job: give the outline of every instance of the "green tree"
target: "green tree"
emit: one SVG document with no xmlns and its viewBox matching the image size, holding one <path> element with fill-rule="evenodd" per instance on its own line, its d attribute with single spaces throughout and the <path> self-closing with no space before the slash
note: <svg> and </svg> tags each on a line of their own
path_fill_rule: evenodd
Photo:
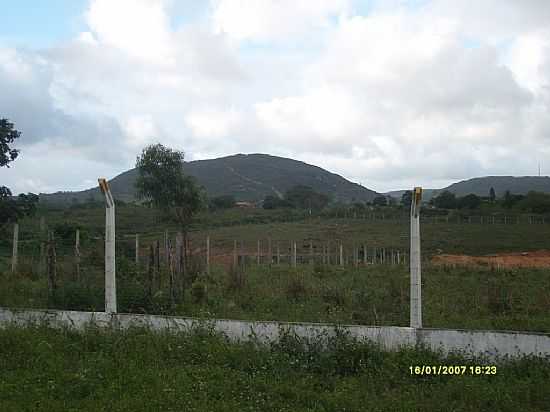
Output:
<svg viewBox="0 0 550 412">
<path fill-rule="evenodd" d="M 20 137 L 21 133 L 14 129 L 14 124 L 10 122 L 4 118 L 0 118 L 0 167 L 9 167 L 9 163 L 15 160 L 18 156 L 19 150 L 10 146 L 14 141 Z"/>
<path fill-rule="evenodd" d="M 493 187 L 491 187 L 489 193 L 489 199 L 491 203 L 494 203 L 496 198 L 496 196 L 495 191 Z"/>
<path fill-rule="evenodd" d="M 187 234 L 194 215 L 204 207 L 206 198 L 204 191 L 196 182 L 194 178 L 185 174 L 183 168 L 184 153 L 166 147 L 161 144 L 148 145 L 137 158 L 136 165 L 138 176 L 135 184 L 139 198 L 148 200 L 153 206 L 160 209 L 171 216 L 178 223 L 184 238 L 184 271 L 187 265 Z"/>
<path fill-rule="evenodd" d="M 540 192 L 530 191 L 526 196 L 519 204 L 522 209 L 534 213 L 550 213 L 550 194 Z"/>
<path fill-rule="evenodd" d="M 222 195 L 220 196 L 214 197 L 209 200 L 209 208 L 212 210 L 224 209 L 228 209 L 234 207 L 236 202 L 234 196 L 230 195 Z"/>
<path fill-rule="evenodd" d="M 271 195 L 267 195 L 264 199 L 262 203 L 262 207 L 265 209 L 290 208 L 293 207 L 286 199 L 282 199 L 276 196 Z"/>
<path fill-rule="evenodd" d="M 408 190 L 404 192 L 401 197 L 401 205 L 406 208 L 409 209 L 410 209 L 412 201 L 412 191 Z"/>
<path fill-rule="evenodd" d="M 457 206 L 462 209 L 465 208 L 470 209 L 474 209 L 478 208 L 481 204 L 481 198 L 478 196 L 474 194 L 468 194 L 467 196 L 461 197 L 457 199 Z"/>
<path fill-rule="evenodd" d="M 38 201 L 38 196 L 31 193 L 25 194 L 21 194 L 16 198 L 13 197 L 10 189 L 5 186 L 0 186 L 0 226 L 13 222 L 24 216 L 33 215 L 36 210 L 36 204 Z M 11 146 L 14 141 L 20 137 L 21 133 L 14 129 L 14 125 L 4 118 L 0 118 L 0 167 L 11 167 L 8 165 L 18 157 L 19 151 Z"/>
<path fill-rule="evenodd" d="M 510 208 L 513 206 L 513 202 L 511 192 L 508 190 L 506 190 L 503 197 L 502 203 L 504 208 Z"/>
<path fill-rule="evenodd" d="M 457 209 L 457 202 L 455 194 L 448 191 L 443 191 L 443 192 L 431 199 L 431 203 L 438 208 L 445 209 Z"/>
<path fill-rule="evenodd" d="M 386 196 L 381 195 L 377 195 L 373 200 L 373 202 L 372 202 L 374 206 L 387 206 L 388 202 Z"/>
<path fill-rule="evenodd" d="M 317 210 L 323 209 L 329 202 L 329 198 L 327 195 L 316 192 L 312 187 L 301 185 L 297 185 L 288 190 L 285 194 L 285 199 L 292 207 L 300 209 Z"/>
</svg>

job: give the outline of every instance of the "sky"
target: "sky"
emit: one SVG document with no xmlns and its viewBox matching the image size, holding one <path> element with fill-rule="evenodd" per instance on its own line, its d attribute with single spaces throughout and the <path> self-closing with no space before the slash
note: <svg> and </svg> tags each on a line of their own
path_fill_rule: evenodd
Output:
<svg viewBox="0 0 550 412">
<path fill-rule="evenodd" d="M 550 2 L 545 0 L 151 0 L 0 0 L 0 117 L 7 118 L 23 133 L 16 146 L 22 153 L 9 169 L 0 169 L 0 184 L 10 187 L 14 193 L 85 189 L 96 185 L 98 177 L 111 178 L 135 165 L 136 157 L 146 145 L 158 142 L 185 152 L 187 161 L 244 153 L 265 153 L 297 159 L 326 169 L 379 192 L 414 187 L 440 188 L 458 180 L 487 175 L 537 175 L 539 162 L 543 176 L 550 173 Z"/>
</svg>

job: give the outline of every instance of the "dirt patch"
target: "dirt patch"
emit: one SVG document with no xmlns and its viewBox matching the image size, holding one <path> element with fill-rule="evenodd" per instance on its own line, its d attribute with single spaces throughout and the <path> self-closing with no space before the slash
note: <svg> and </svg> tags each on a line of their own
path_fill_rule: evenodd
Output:
<svg viewBox="0 0 550 412">
<path fill-rule="evenodd" d="M 442 265 L 482 266 L 503 267 L 550 267 L 550 251 L 546 250 L 539 250 L 539 251 L 493 254 L 492 255 L 478 256 L 459 255 L 443 254 L 437 255 L 432 258 L 432 263 Z"/>
</svg>

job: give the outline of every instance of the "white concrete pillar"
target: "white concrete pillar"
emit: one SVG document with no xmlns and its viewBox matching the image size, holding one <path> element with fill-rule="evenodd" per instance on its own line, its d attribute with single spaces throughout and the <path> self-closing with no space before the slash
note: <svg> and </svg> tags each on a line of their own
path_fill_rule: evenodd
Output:
<svg viewBox="0 0 550 412">
<path fill-rule="evenodd" d="M 415 187 L 413 193 L 411 205 L 410 230 L 410 326 L 414 328 L 422 328 L 422 313 L 421 290 L 421 266 L 420 243 L 420 206 L 422 191 L 421 187 Z"/>
<path fill-rule="evenodd" d="M 105 312 L 110 313 L 117 313 L 116 285 L 116 275 L 115 236 L 115 207 L 114 200 L 109 187 L 108 182 L 104 179 L 98 179 L 101 190 L 105 197 L 106 203 L 106 217 L 105 240 Z"/>
</svg>

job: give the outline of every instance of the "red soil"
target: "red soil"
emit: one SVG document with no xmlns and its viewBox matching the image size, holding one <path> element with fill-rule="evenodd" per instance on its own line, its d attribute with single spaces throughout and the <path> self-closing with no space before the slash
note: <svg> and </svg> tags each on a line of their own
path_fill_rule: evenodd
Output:
<svg viewBox="0 0 550 412">
<path fill-rule="evenodd" d="M 550 267 L 550 251 L 546 250 L 541 250 L 537 251 L 512 253 L 507 253 L 479 256 L 456 255 L 446 254 L 435 255 L 432 259 L 432 263 L 440 265 L 482 266 L 505 267 Z"/>
</svg>

